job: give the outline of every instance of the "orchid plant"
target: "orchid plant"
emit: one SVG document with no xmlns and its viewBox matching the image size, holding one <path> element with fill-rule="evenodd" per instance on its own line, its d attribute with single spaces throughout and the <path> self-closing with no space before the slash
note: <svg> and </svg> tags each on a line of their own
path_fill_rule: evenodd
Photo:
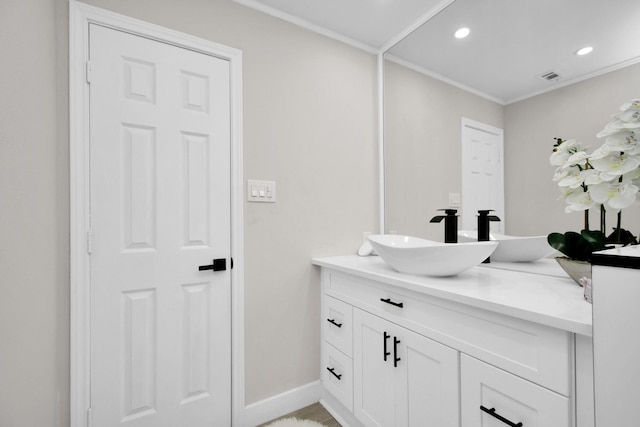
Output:
<svg viewBox="0 0 640 427">
<path fill-rule="evenodd" d="M 605 248 L 607 243 L 637 244 L 635 237 L 629 232 L 621 228 L 621 211 L 635 202 L 639 188 L 636 184 L 640 179 L 640 99 L 635 99 L 622 105 L 619 113 L 614 115 L 597 137 L 602 138 L 606 137 L 604 144 L 590 154 L 580 142 L 574 139 L 564 140 L 558 137 L 549 161 L 556 169 L 553 180 L 558 183 L 566 203 L 565 212 L 584 211 L 585 227 L 581 233 L 551 233 L 548 237 L 549 244 L 571 258 L 589 261 L 592 251 Z M 592 231 L 589 227 L 589 209 L 600 207 L 600 231 Z M 617 212 L 617 224 L 611 236 L 605 237 L 606 226 L 605 220 L 607 211 Z"/>
</svg>

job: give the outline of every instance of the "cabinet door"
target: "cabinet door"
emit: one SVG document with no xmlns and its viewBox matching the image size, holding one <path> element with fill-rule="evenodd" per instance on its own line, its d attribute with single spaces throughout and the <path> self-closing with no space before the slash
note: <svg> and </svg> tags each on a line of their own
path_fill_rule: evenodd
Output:
<svg viewBox="0 0 640 427">
<path fill-rule="evenodd" d="M 418 427 L 459 427 L 459 352 L 408 330 L 403 330 L 397 335 L 400 340 L 398 362 L 399 386 L 397 396 L 397 426 Z"/>
<path fill-rule="evenodd" d="M 388 321 L 355 308 L 354 313 L 354 360 L 354 414 L 366 427 L 459 427 L 459 374 L 458 352 Z"/>
<path fill-rule="evenodd" d="M 360 310 L 354 308 L 353 317 L 353 342 L 354 414 L 366 427 L 388 427 L 395 426 L 395 383 L 393 365 L 393 341 L 391 329 L 394 325 L 387 321 Z"/>
<path fill-rule="evenodd" d="M 461 410 L 463 427 L 503 427 L 520 425 L 524 427 L 570 427 L 570 403 L 568 398 L 468 356 L 461 355 Z"/>
</svg>

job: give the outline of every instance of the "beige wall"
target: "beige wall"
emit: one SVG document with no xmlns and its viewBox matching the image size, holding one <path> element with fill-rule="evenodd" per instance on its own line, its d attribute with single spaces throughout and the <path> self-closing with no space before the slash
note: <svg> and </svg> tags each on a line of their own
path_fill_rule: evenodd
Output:
<svg viewBox="0 0 640 427">
<path fill-rule="evenodd" d="M 276 180 L 278 201 L 274 204 L 245 204 L 246 404 L 250 404 L 319 379 L 319 273 L 310 263 L 310 257 L 354 253 L 365 231 L 377 231 L 376 67 L 375 56 L 226 0 L 92 0 L 87 3 L 243 50 L 244 68 L 244 179 Z M 0 44 L 4 65 L 0 70 L 0 280 L 2 293 L 0 308 L 0 426 L 68 426 L 69 389 L 68 170 L 67 31 L 67 4 L 65 0 L 3 0 L 0 4 Z"/>
<path fill-rule="evenodd" d="M 554 169 L 548 162 L 554 142 L 553 137 L 577 138 L 593 150 L 603 143 L 596 135 L 624 102 L 640 96 L 640 63 L 632 66 L 581 82 L 507 106 L 505 112 L 505 187 L 507 225 L 509 233 L 517 235 L 531 235 L 546 234 L 553 231 L 580 230 L 583 226 L 583 213 L 564 214 L 565 201 L 558 199 L 559 189 L 552 179 Z M 622 225 L 637 235 L 640 231 L 640 206 L 636 205 L 624 210 Z M 591 212 L 591 228 L 598 228 L 598 212 Z M 611 217 L 607 223 L 609 229 L 615 225 L 615 218 Z"/>
<path fill-rule="evenodd" d="M 448 208 L 448 192 L 461 193 L 461 121 L 463 117 L 503 129 L 503 106 L 387 60 L 385 66 L 385 202 L 387 207 L 385 213 L 386 231 L 395 231 L 399 233 L 443 241 L 443 224 L 429 223 L 430 218 L 438 214 L 437 209 Z"/>
<path fill-rule="evenodd" d="M 64 35 L 58 25 L 60 14 L 54 0 L 3 0 L 0 4 L 0 51 L 2 58 L 0 75 L 0 426 L 68 426 L 69 387 L 68 274 L 68 178 L 67 145 L 59 135 L 66 133 L 63 121 L 66 116 L 66 96 L 58 81 L 59 70 L 65 68 L 65 57 L 57 55 L 56 46 L 59 37 Z"/>
</svg>

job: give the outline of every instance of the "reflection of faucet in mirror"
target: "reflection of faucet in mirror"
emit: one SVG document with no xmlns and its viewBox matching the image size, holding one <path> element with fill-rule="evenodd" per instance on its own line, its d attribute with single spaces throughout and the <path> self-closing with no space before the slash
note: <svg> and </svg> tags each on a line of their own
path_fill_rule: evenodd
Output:
<svg viewBox="0 0 640 427">
<path fill-rule="evenodd" d="M 488 214 L 494 210 L 478 210 L 478 220 L 477 241 L 490 241 L 490 222 L 496 222 L 501 221 L 499 217 L 495 215 L 490 215 Z M 490 257 L 487 257 L 482 263 L 490 263 Z"/>
<path fill-rule="evenodd" d="M 496 222 L 501 221 L 499 217 L 495 215 L 490 215 L 488 214 L 494 210 L 478 210 L 478 222 L 477 241 L 490 241 L 490 222 Z"/>
<path fill-rule="evenodd" d="M 440 215 L 433 217 L 430 221 L 430 223 L 440 223 L 444 218 L 445 222 L 445 226 L 444 243 L 457 243 L 457 237 L 458 215 L 456 215 L 457 211 L 456 209 L 439 209 L 439 211 L 444 211 L 446 215 Z"/>
</svg>

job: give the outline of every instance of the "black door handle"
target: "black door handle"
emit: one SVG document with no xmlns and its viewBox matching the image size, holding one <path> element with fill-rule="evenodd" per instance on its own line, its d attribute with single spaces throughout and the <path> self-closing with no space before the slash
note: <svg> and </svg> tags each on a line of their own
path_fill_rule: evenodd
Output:
<svg viewBox="0 0 640 427">
<path fill-rule="evenodd" d="M 482 411 L 488 414 L 506 424 L 511 427 L 522 427 L 523 423 L 522 422 L 514 423 L 511 421 L 505 418 L 497 413 L 495 408 L 491 408 L 489 409 L 481 405 L 480 408 Z"/>
<path fill-rule="evenodd" d="M 342 374 L 336 374 L 335 369 L 336 368 L 331 368 L 327 367 L 327 370 L 334 376 L 339 380 L 341 380 Z"/>
<path fill-rule="evenodd" d="M 403 308 L 403 304 L 402 302 L 398 303 L 393 301 L 389 298 L 384 299 L 382 298 L 379 300 L 381 301 L 391 305 L 401 308 Z"/>
<path fill-rule="evenodd" d="M 384 331 L 383 340 L 383 360 L 386 361 L 387 361 L 387 355 L 388 357 L 391 353 L 387 351 L 387 341 L 391 336 Z"/>
<path fill-rule="evenodd" d="M 226 266 L 226 259 L 224 258 L 221 258 L 217 259 L 213 259 L 212 264 L 208 265 L 203 265 L 199 266 L 199 271 L 209 270 L 218 271 L 224 271 L 227 269 Z"/>
<path fill-rule="evenodd" d="M 342 326 L 342 323 L 338 323 L 334 320 L 336 319 L 327 319 L 328 322 L 339 328 L 343 327 Z"/>
<path fill-rule="evenodd" d="M 396 337 L 394 337 L 394 367 L 395 367 L 399 366 L 397 364 L 401 359 L 402 358 L 398 357 L 398 350 L 397 346 L 401 341 Z"/>
</svg>

